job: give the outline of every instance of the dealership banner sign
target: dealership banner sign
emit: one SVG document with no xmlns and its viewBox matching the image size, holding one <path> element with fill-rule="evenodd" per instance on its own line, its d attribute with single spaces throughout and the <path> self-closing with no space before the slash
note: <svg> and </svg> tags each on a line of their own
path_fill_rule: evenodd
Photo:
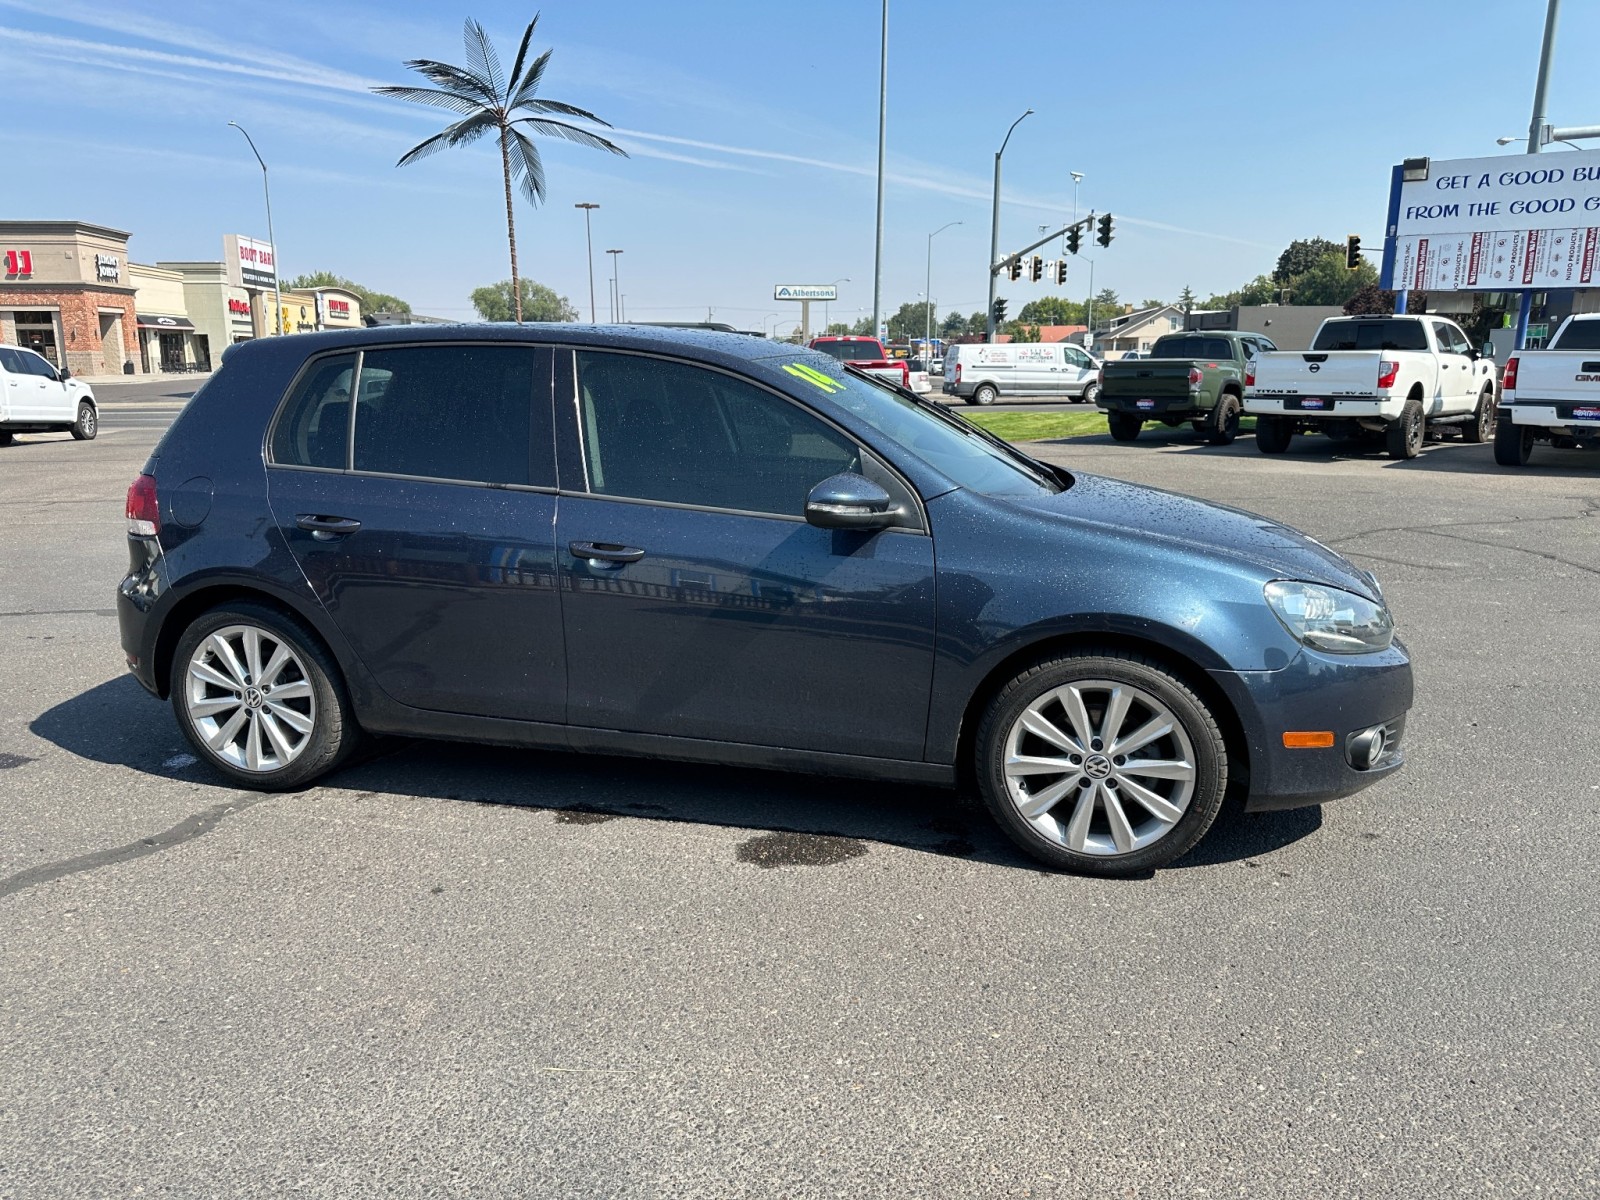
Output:
<svg viewBox="0 0 1600 1200">
<path fill-rule="evenodd" d="M 1394 169 L 1381 280 L 1383 287 L 1398 290 L 1501 290 L 1600 287 L 1600 151 L 1564 152 L 1428 162 L 1425 179 L 1403 180 L 1400 166 Z"/>
</svg>

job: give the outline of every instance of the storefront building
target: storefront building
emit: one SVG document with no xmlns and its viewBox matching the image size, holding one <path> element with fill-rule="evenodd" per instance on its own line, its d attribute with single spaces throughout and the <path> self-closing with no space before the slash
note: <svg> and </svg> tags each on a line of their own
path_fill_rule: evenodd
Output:
<svg viewBox="0 0 1600 1200">
<path fill-rule="evenodd" d="M 179 373 L 210 369 L 210 338 L 198 332 L 188 314 L 183 275 L 165 267 L 130 263 L 128 276 L 136 289 L 135 299 L 139 342 L 139 363 L 142 374 Z"/>
<path fill-rule="evenodd" d="M 282 293 L 282 328 L 286 333 L 321 331 L 329 329 L 358 328 L 363 327 L 360 300 L 355 293 L 336 287 L 322 287 L 306 290 L 286 291 Z"/>
<path fill-rule="evenodd" d="M 220 363 L 222 353 L 233 343 L 248 340 L 256 336 L 256 312 L 269 312 L 270 300 L 264 306 L 245 288 L 231 284 L 226 264 L 221 261 L 161 261 L 157 266 L 181 276 L 184 299 L 184 311 L 194 326 L 198 338 L 204 338 L 209 351 L 209 362 L 212 368 Z"/>
<path fill-rule="evenodd" d="M 129 233 L 80 221 L 0 221 L 0 344 L 19 345 L 36 350 L 58 367 L 63 366 L 80 375 L 140 373 L 140 345 L 134 301 L 136 289 L 130 278 L 127 257 Z"/>
</svg>

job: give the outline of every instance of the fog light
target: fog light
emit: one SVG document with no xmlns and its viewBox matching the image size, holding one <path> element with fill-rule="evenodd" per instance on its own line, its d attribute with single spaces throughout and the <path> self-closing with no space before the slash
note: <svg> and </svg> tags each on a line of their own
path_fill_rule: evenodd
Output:
<svg viewBox="0 0 1600 1200">
<path fill-rule="evenodd" d="M 1348 755 L 1352 766 L 1359 770 L 1371 769 L 1382 757 L 1385 743 L 1384 728 L 1380 726 L 1354 735 L 1348 742 Z"/>
</svg>

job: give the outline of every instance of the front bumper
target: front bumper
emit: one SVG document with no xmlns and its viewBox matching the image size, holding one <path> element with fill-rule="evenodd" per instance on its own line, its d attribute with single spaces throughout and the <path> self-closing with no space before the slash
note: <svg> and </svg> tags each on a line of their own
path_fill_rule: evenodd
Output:
<svg viewBox="0 0 1600 1200">
<path fill-rule="evenodd" d="M 1286 668 L 1268 672 L 1211 671 L 1211 676 L 1228 695 L 1241 722 L 1250 757 L 1250 783 L 1246 810 L 1265 811 L 1313 805 L 1350 795 L 1397 771 L 1404 764 L 1403 723 L 1413 699 L 1413 678 L 1409 655 L 1397 639 L 1388 650 L 1366 655 L 1335 656 L 1304 649 Z M 1387 735 L 1384 752 L 1372 766 L 1356 766 L 1361 757 L 1352 744 L 1359 734 L 1382 726 Z M 1333 746 L 1310 749 L 1285 748 L 1285 732 L 1332 731 Z"/>
</svg>

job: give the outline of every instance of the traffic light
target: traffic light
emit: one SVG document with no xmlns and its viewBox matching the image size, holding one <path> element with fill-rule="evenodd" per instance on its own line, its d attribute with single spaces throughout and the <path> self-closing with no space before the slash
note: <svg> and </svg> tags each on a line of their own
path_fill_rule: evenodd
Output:
<svg viewBox="0 0 1600 1200">
<path fill-rule="evenodd" d="M 1098 223 L 1098 234 L 1096 240 L 1098 245 L 1102 247 L 1108 247 L 1113 237 L 1113 219 L 1110 213 L 1100 216 Z"/>
<path fill-rule="evenodd" d="M 1354 270 L 1361 265 L 1361 240 L 1359 235 L 1352 234 L 1347 236 L 1347 240 L 1345 260 L 1347 269 Z"/>
<path fill-rule="evenodd" d="M 1005 323 L 1007 302 L 1005 298 L 997 297 L 993 303 L 993 317 L 994 323 L 997 327 Z"/>
<path fill-rule="evenodd" d="M 1030 277 L 1031 281 L 1036 282 L 1041 281 L 1043 274 L 1043 262 L 1042 257 L 1038 255 L 1033 255 L 1030 261 Z"/>
<path fill-rule="evenodd" d="M 1056 262 L 1056 267 L 1055 282 L 1059 285 L 1063 285 L 1067 282 L 1068 268 L 1068 264 L 1064 258 Z"/>
<path fill-rule="evenodd" d="M 1066 248 L 1070 254 L 1076 255 L 1080 252 L 1082 231 L 1075 225 L 1067 230 L 1066 241 Z"/>
<path fill-rule="evenodd" d="M 1008 270 L 1009 277 L 1012 281 L 1016 281 L 1020 279 L 1022 271 L 1022 263 L 1020 257 L 1011 259 Z"/>
</svg>

